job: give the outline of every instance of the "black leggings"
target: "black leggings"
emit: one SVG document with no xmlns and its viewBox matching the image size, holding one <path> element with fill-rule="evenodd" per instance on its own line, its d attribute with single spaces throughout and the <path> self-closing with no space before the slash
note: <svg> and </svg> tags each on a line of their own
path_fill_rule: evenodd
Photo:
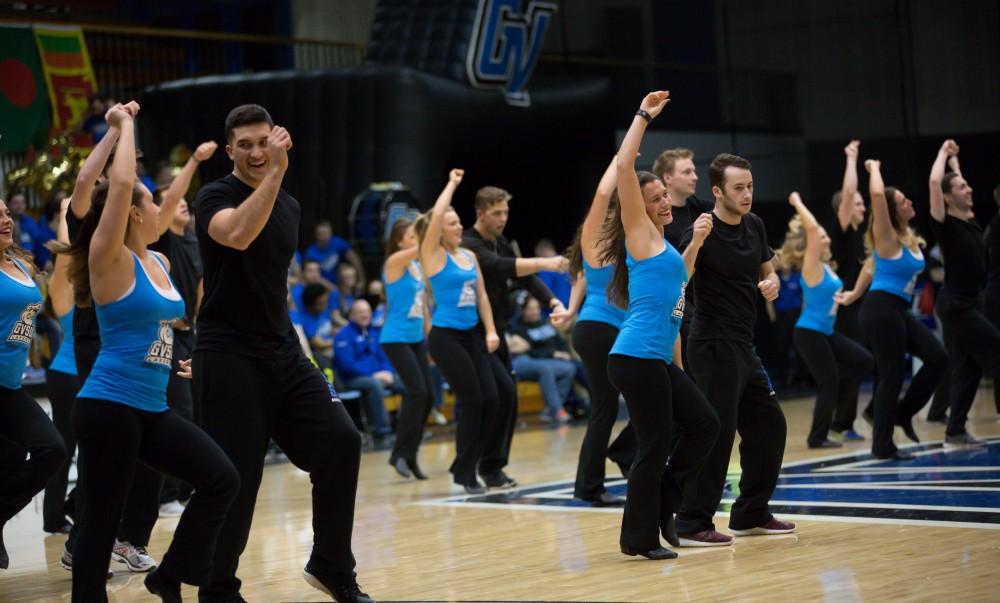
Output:
<svg viewBox="0 0 1000 603">
<path fill-rule="evenodd" d="M 55 426 L 36 401 L 21 388 L 13 390 L 0 387 L 0 438 L 4 439 L 6 445 L 17 451 L 17 462 L 12 465 L 5 463 L 0 478 L 0 528 L 31 501 L 32 497 L 44 488 L 47 480 L 61 468 L 67 456 L 66 447 Z M 105 555 L 105 570 L 107 560 Z"/>
<path fill-rule="evenodd" d="M 948 359 L 943 347 L 930 331 L 912 315 L 905 300 L 892 294 L 875 290 L 865 297 L 859 316 L 862 328 L 869 336 L 878 370 L 878 379 L 873 397 L 874 417 L 872 452 L 877 457 L 887 457 L 897 450 L 891 438 L 895 424 L 909 421 L 924 406 L 947 369 Z M 898 401 L 906 370 L 904 355 L 908 352 L 921 359 L 924 364 L 913 377 L 906 395 Z"/>
<path fill-rule="evenodd" d="M 608 355 L 618 334 L 618 329 L 606 323 L 586 320 L 575 323 L 572 337 L 574 347 L 581 357 L 590 384 L 591 396 L 591 413 L 581 447 L 573 496 L 579 499 L 593 501 L 606 491 L 604 485 L 606 457 L 623 467 L 630 467 L 635 458 L 637 444 L 634 429 L 630 422 L 609 447 L 608 443 L 619 410 L 619 392 L 610 382 L 607 369 Z"/>
<path fill-rule="evenodd" d="M 624 394 L 638 444 L 638 451 L 631 469 L 619 544 L 638 550 L 650 550 L 659 546 L 660 518 L 679 509 L 686 491 L 696 486 L 694 477 L 712 449 L 719 431 L 719 419 L 707 400 L 683 370 L 663 361 L 613 354 L 607 360 L 609 380 Z M 674 417 L 679 428 L 675 438 L 671 432 Z"/>
<path fill-rule="evenodd" d="M 194 344 L 194 332 L 189 329 L 184 331 L 173 329 L 173 351 L 171 370 L 166 391 L 168 407 L 181 417 L 197 424 L 194 413 L 191 379 L 179 376 L 180 362 L 191 358 Z M 190 497 L 192 489 L 191 485 L 169 476 L 163 476 L 162 486 L 159 492 L 158 503 L 165 503 L 180 500 L 185 500 Z"/>
<path fill-rule="evenodd" d="M 473 485 L 477 484 L 476 469 L 484 451 L 484 441 L 505 435 L 507 424 L 496 420 L 499 403 L 499 394 L 483 337 L 475 330 L 460 330 L 438 327 L 432 327 L 428 339 L 430 353 L 457 398 L 459 412 L 456 433 L 456 457 L 450 469 L 456 483 L 462 485 Z"/>
<path fill-rule="evenodd" d="M 395 443 L 390 459 L 394 460 L 400 458 L 415 461 L 429 414 L 433 406 L 433 382 L 428 361 L 427 347 L 424 341 L 414 343 L 383 343 L 382 348 L 402 382 L 405 389 L 405 399 L 398 417 Z"/>
<path fill-rule="evenodd" d="M 166 578 L 198 585 L 207 583 L 217 538 L 228 509 L 239 488 L 239 478 L 235 467 L 218 445 L 200 429 L 170 410 L 157 413 L 142 411 L 119 403 L 79 397 L 73 409 L 73 425 L 77 435 L 81 452 L 80 471 L 85 518 L 74 552 L 72 595 L 74 599 L 89 601 L 106 601 L 106 573 L 115 535 L 129 489 L 135 465 L 139 462 L 192 483 L 196 490 L 180 519 L 172 541 L 158 568 Z"/>
<path fill-rule="evenodd" d="M 817 447 L 827 440 L 835 410 L 852 406 L 856 407 L 861 379 L 871 371 L 874 365 L 873 357 L 865 348 L 844 335 L 837 333 L 827 335 L 811 329 L 795 328 L 793 335 L 794 344 L 817 384 L 817 395 L 814 407 L 812 425 L 806 441 L 809 446 Z"/>
<path fill-rule="evenodd" d="M 68 483 L 68 475 L 76 445 L 76 437 L 71 424 L 71 413 L 80 384 L 76 376 L 50 369 L 46 374 L 46 391 L 52 410 L 52 421 L 64 441 L 67 452 L 66 460 L 52 476 L 45 487 L 43 507 L 43 530 L 50 532 L 54 532 L 62 528 L 66 521 L 64 509 Z"/>
</svg>

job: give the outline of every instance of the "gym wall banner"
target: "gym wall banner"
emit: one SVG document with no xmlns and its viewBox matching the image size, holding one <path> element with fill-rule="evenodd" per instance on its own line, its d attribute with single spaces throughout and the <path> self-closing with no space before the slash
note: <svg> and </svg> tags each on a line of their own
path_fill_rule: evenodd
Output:
<svg viewBox="0 0 1000 603">
<path fill-rule="evenodd" d="M 98 88 L 82 31 L 79 27 L 34 26 L 34 32 L 52 107 L 52 126 L 57 131 L 61 131 L 78 123 L 88 108 L 88 99 Z"/>
<path fill-rule="evenodd" d="M 48 139 L 50 117 L 45 82 L 33 33 L 29 26 L 0 26 L 0 152 L 23 152 L 30 146 L 43 147 Z"/>
</svg>

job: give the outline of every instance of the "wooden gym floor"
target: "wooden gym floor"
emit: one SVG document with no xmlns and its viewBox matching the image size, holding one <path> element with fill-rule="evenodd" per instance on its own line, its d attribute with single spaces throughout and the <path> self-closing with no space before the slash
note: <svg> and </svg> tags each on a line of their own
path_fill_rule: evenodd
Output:
<svg viewBox="0 0 1000 603">
<path fill-rule="evenodd" d="M 521 490 L 467 500 L 451 483 L 447 469 L 453 454 L 453 439 L 442 435 L 423 445 L 420 461 L 432 478 L 424 483 L 399 479 L 387 464 L 388 452 L 366 453 L 362 462 L 354 536 L 360 585 L 379 601 L 544 601 L 548 602 L 771 601 L 998 601 L 1000 590 L 1000 427 L 989 390 L 980 390 L 969 424 L 970 432 L 993 441 L 988 449 L 945 451 L 941 447 L 945 426 L 916 419 L 916 428 L 924 442 L 916 462 L 875 464 L 866 458 L 867 443 L 851 444 L 833 452 L 807 450 L 804 441 L 810 420 L 811 400 L 792 400 L 782 403 L 789 423 L 784 475 L 773 502 L 780 515 L 799 524 L 795 535 L 738 539 L 732 548 L 680 549 L 678 560 L 658 562 L 626 557 L 617 550 L 621 510 L 574 506 L 570 496 L 583 426 L 522 430 L 516 435 L 509 474 L 520 480 Z M 287 463 L 267 466 L 248 549 L 239 569 L 248 601 L 329 601 L 302 580 L 301 571 L 311 546 L 309 477 Z M 0 603 L 69 601 L 70 574 L 57 565 L 65 536 L 46 536 L 41 529 L 41 496 L 7 525 L 4 534 L 12 568 L 0 574 Z M 157 601 L 144 590 L 141 574 L 130 574 L 114 563 L 115 577 L 108 583 L 111 601 Z M 160 559 L 178 519 L 159 520 L 149 550 Z M 625 487 L 609 463 L 609 485 L 619 490 Z M 185 586 L 184 596 L 196 602 L 196 589 Z M 716 526 L 725 529 L 727 519 L 720 513 Z M 867 435 L 869 427 L 859 420 L 857 428 Z M 733 473 L 740 471 L 734 454 Z M 897 429 L 897 445 L 905 442 Z"/>
</svg>

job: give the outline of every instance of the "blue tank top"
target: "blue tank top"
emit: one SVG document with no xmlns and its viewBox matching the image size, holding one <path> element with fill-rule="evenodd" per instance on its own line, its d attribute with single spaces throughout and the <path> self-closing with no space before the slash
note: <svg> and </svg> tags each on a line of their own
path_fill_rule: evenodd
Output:
<svg viewBox="0 0 1000 603">
<path fill-rule="evenodd" d="M 423 340 L 425 288 L 422 278 L 413 276 L 410 269 L 414 268 L 419 276 L 421 272 L 419 263 L 413 260 L 396 281 L 388 282 L 383 274 L 387 303 L 387 310 L 381 332 L 380 343 L 416 343 Z"/>
<path fill-rule="evenodd" d="M 884 291 L 900 297 L 909 303 L 913 296 L 916 280 L 919 274 L 925 268 L 925 261 L 922 255 L 918 258 L 904 245 L 900 258 L 886 259 L 879 256 L 877 252 L 874 253 L 874 276 L 870 287 L 870 291 Z"/>
<path fill-rule="evenodd" d="M 184 316 L 184 303 L 172 282 L 170 290 L 164 291 L 157 288 L 150 279 L 138 257 L 133 254 L 135 275 L 134 286 L 121 298 L 109 304 L 94 304 L 100 328 L 101 347 L 93 368 L 78 394 L 79 398 L 92 398 L 116 402 L 145 411 L 162 412 L 167 411 L 166 388 L 171 368 L 173 336 L 172 321 Z M 169 274 L 159 257 L 154 255 L 165 275 Z"/>
<path fill-rule="evenodd" d="M 57 371 L 68 375 L 77 376 L 77 369 L 75 359 L 73 329 L 73 318 L 75 311 L 75 306 L 69 310 L 71 311 L 58 318 L 63 335 L 62 342 L 55 356 L 49 366 L 49 370 Z"/>
<path fill-rule="evenodd" d="M 824 275 L 821 281 L 814 287 L 809 287 L 802 276 L 800 280 L 804 301 L 801 313 L 794 327 L 816 331 L 826 335 L 832 335 L 838 307 L 834 299 L 834 294 L 841 290 L 844 282 L 824 263 Z"/>
<path fill-rule="evenodd" d="M 665 248 L 660 254 L 637 262 L 628 253 L 626 260 L 629 276 L 629 304 L 618 337 L 609 353 L 647 359 L 661 359 L 668 364 L 672 361 L 673 345 L 679 332 L 684 310 L 684 291 L 688 278 L 682 257 L 668 241 L 664 240 Z"/>
<path fill-rule="evenodd" d="M 592 268 L 584 259 L 583 266 L 586 282 L 586 296 L 578 317 L 578 321 L 593 321 L 605 323 L 619 329 L 625 317 L 625 311 L 609 302 L 607 296 L 607 286 L 613 275 L 614 266 L 610 265 L 598 268 Z"/>
<path fill-rule="evenodd" d="M 14 262 L 23 275 L 23 282 L 2 271 L 0 275 L 0 332 L 3 336 L 3 340 L 0 344 L 0 387 L 15 390 L 20 388 L 22 379 L 35 329 L 35 318 L 43 306 L 41 294 L 24 264 L 14 258 Z"/>
<path fill-rule="evenodd" d="M 473 329 L 478 321 L 477 294 L 477 272 L 474 265 L 468 269 L 461 268 L 450 255 L 446 253 L 446 263 L 442 270 L 428 279 L 432 288 L 435 304 L 432 320 L 432 326 L 463 330 Z M 473 259 L 469 252 L 460 249 L 461 254 L 472 263 Z"/>
</svg>

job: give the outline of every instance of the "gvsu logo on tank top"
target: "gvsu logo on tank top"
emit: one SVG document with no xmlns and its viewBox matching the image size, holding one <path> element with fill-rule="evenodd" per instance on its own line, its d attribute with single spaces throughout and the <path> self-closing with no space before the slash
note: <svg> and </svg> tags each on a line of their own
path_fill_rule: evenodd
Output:
<svg viewBox="0 0 1000 603">
<path fill-rule="evenodd" d="M 684 281 L 681 286 L 680 294 L 672 312 L 672 316 L 678 318 L 683 319 L 685 307 L 685 291 L 688 282 Z"/>
<path fill-rule="evenodd" d="M 158 339 L 151 344 L 147 352 L 145 359 L 145 363 L 170 367 L 172 358 L 173 330 L 171 325 L 173 321 L 160 321 L 160 325 L 158 331 Z"/>
<path fill-rule="evenodd" d="M 30 346 L 35 330 L 35 317 L 41 311 L 42 303 L 31 303 L 22 312 L 20 318 L 15 322 L 7 339 L 8 342 Z"/>
<path fill-rule="evenodd" d="M 463 282 L 461 293 L 458 302 L 457 307 L 462 308 L 460 307 L 476 306 L 476 279 L 471 279 Z"/>
<path fill-rule="evenodd" d="M 466 62 L 467 77 L 473 86 L 480 88 L 496 88 L 502 91 L 508 103 L 515 106 L 530 106 L 530 99 L 526 87 L 539 57 L 543 40 L 557 7 L 554 3 L 535 0 L 528 2 L 525 11 L 521 12 L 522 0 L 480 0 Z"/>
<path fill-rule="evenodd" d="M 415 319 L 416 318 L 422 318 L 424 311 L 424 291 L 422 290 L 416 293 L 413 301 L 407 314 L 407 318 Z"/>
</svg>

